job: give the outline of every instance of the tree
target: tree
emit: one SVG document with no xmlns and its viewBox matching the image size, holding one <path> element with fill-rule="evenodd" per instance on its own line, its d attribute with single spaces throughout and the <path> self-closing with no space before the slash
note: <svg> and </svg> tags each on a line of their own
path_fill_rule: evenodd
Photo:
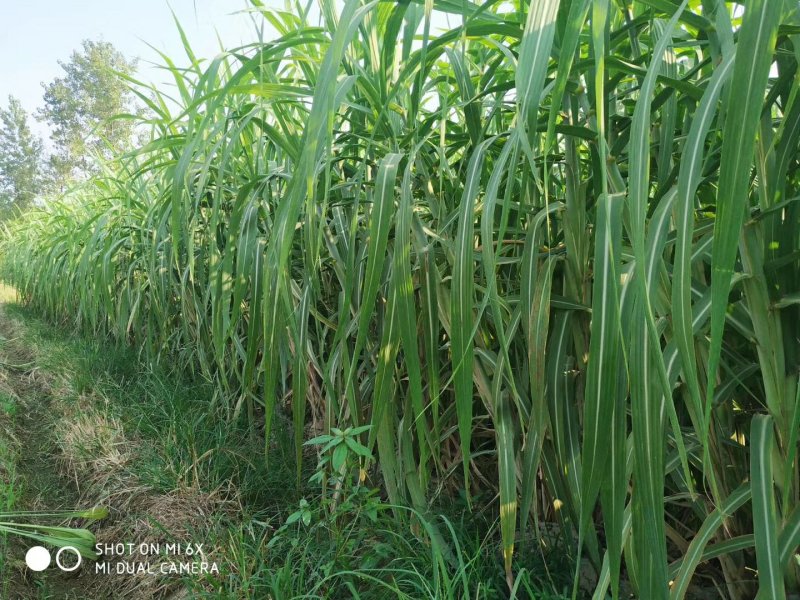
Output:
<svg viewBox="0 0 800 600">
<path fill-rule="evenodd" d="M 28 124 L 28 116 L 19 100 L 10 95 L 7 108 L 0 108 L 0 203 L 4 212 L 16 207 L 23 209 L 30 205 L 41 190 L 42 181 L 41 168 L 43 145 L 41 139 L 34 135 Z"/>
<path fill-rule="evenodd" d="M 66 74 L 44 85 L 44 107 L 38 112 L 38 117 L 50 125 L 54 151 L 49 161 L 54 177 L 64 180 L 77 176 L 89 176 L 93 170 L 91 157 L 98 155 L 107 159 L 124 151 L 129 143 L 133 133 L 133 121 L 113 118 L 117 115 L 134 112 L 133 96 L 124 80 L 119 74 L 130 75 L 136 70 L 136 60 L 129 60 L 109 42 L 85 40 L 82 44 L 82 50 L 73 52 L 68 62 L 58 62 Z"/>
</svg>

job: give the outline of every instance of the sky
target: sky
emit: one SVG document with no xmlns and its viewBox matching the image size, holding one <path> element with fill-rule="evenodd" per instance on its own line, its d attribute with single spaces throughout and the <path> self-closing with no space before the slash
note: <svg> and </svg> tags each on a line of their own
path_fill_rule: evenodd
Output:
<svg viewBox="0 0 800 600">
<path fill-rule="evenodd" d="M 162 61 L 152 46 L 165 53 L 179 66 L 186 64 L 185 54 L 178 30 L 172 16 L 172 11 L 182 25 L 196 57 L 211 58 L 220 52 L 220 39 L 227 50 L 258 40 L 257 26 L 264 28 L 264 39 L 275 38 L 274 31 L 264 19 L 246 10 L 253 5 L 247 0 L 0 0 L 0 106 L 7 106 L 9 94 L 17 97 L 29 115 L 31 128 L 48 143 L 49 131 L 47 124 L 34 119 L 35 111 L 42 106 L 43 84 L 64 75 L 58 61 L 66 62 L 84 39 L 110 42 L 127 57 L 139 59 L 138 78 L 146 83 L 162 84 L 172 82 L 171 76 L 157 67 Z M 454 24 L 434 10 L 432 31 L 436 32 L 448 29 Z M 285 0 L 261 0 L 266 7 L 285 9 Z"/>
<path fill-rule="evenodd" d="M 195 54 L 201 57 L 211 57 L 219 52 L 218 34 L 226 47 L 231 48 L 258 39 L 251 16 L 243 11 L 249 4 L 244 0 L 169 0 L 96 0 L 0 0 L 0 105 L 6 106 L 9 93 L 19 98 L 28 113 L 32 114 L 41 105 L 43 92 L 42 84 L 64 74 L 57 61 L 67 61 L 84 39 L 110 41 L 126 56 L 139 58 L 139 78 L 145 81 L 158 83 L 165 80 L 165 75 L 148 63 L 159 62 L 158 55 L 148 44 L 165 52 L 179 65 L 184 62 L 185 53 L 170 11 L 170 6 L 185 30 Z M 49 134 L 46 125 L 31 119 L 32 128 L 44 138 Z M 265 5 L 282 6 L 281 0 L 272 0 Z"/>
</svg>

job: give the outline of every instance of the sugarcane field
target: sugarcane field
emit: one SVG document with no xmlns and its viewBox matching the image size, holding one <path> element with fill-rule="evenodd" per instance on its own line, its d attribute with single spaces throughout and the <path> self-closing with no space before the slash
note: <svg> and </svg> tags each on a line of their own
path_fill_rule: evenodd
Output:
<svg viewBox="0 0 800 600">
<path fill-rule="evenodd" d="M 0 49 L 0 600 L 720 600 L 800 600 L 800 1 L 790 0 L 158 0 L 1 2 Z"/>
</svg>

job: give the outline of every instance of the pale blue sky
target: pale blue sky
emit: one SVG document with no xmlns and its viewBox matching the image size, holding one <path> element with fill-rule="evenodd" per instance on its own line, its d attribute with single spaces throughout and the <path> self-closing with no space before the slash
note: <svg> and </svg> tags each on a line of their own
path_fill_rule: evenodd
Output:
<svg viewBox="0 0 800 600">
<path fill-rule="evenodd" d="M 250 15 L 240 12 L 250 4 L 244 0 L 123 0 L 0 0 L 0 104 L 6 105 L 8 95 L 12 94 L 20 99 L 28 112 L 32 113 L 41 103 L 43 92 L 41 84 L 63 74 L 57 60 L 65 61 L 84 39 L 111 41 L 125 55 L 140 57 L 139 77 L 147 81 L 158 82 L 164 80 L 164 76 L 146 63 L 159 60 L 147 43 L 164 51 L 180 65 L 185 57 L 178 32 L 171 17 L 170 6 L 182 24 L 196 54 L 205 57 L 212 56 L 218 52 L 217 32 L 227 48 L 257 40 L 257 34 Z M 33 124 L 41 136 L 48 132 L 43 124 Z M 264 3 L 278 7 L 283 5 L 282 0 L 272 0 Z"/>
<path fill-rule="evenodd" d="M 227 50 L 258 40 L 257 25 L 264 28 L 264 38 L 269 39 L 275 35 L 266 20 L 247 11 L 253 5 L 246 0 L 0 0 L 0 105 L 6 106 L 9 93 L 19 98 L 31 118 L 31 125 L 35 132 L 46 139 L 49 134 L 46 124 L 37 121 L 32 117 L 42 102 L 43 91 L 42 84 L 64 74 L 57 61 L 67 61 L 84 39 L 110 41 L 126 56 L 139 58 L 138 78 L 148 83 L 160 84 L 170 81 L 170 76 L 150 63 L 163 64 L 149 44 L 166 53 L 179 66 L 186 64 L 185 53 L 170 10 L 174 12 L 184 29 L 196 56 L 204 58 L 212 57 L 220 51 L 219 38 Z M 446 16 L 433 12 L 434 31 L 450 28 L 451 24 Z M 286 6 L 284 0 L 261 0 L 265 6 L 283 10 Z"/>
</svg>

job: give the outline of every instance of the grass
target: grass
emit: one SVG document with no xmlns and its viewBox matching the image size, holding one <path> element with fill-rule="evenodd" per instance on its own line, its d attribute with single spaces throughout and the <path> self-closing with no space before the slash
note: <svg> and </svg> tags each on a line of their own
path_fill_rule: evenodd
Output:
<svg viewBox="0 0 800 600">
<path fill-rule="evenodd" d="M 147 142 L 103 165 L 103 174 L 10 225 L 2 245 L 2 273 L 33 309 L 96 338 L 131 346 L 145 363 L 203 381 L 204 399 L 165 400 L 156 379 L 139 388 L 142 427 L 176 440 L 174 453 L 148 475 L 167 484 L 204 476 L 215 482 L 259 480 L 261 470 L 288 463 L 299 487 L 317 457 L 303 452 L 305 439 L 359 430 L 354 441 L 367 450 L 356 461 L 394 507 L 391 530 L 413 527 L 416 517 L 437 527 L 416 529 L 446 556 L 460 557 L 446 525 L 433 518 L 432 506 L 462 496 L 466 511 L 489 511 L 498 525 L 506 591 L 512 594 L 528 585 L 525 541 L 543 528 L 558 528 L 575 569 L 574 592 L 585 558 L 597 574 L 596 597 L 620 597 L 628 587 L 641 598 L 674 599 L 697 593 L 698 574 L 733 598 L 784 597 L 800 587 L 797 558 L 800 512 L 800 340 L 797 336 L 800 246 L 797 6 L 770 0 L 750 0 L 744 6 L 721 2 L 545 0 L 538 2 L 320 2 L 318 13 L 296 2 L 275 12 L 252 0 L 252 13 L 277 31 L 276 40 L 255 42 L 202 62 L 186 43 L 185 67 L 164 56 L 175 85 L 158 89 L 130 80 L 146 109 Z M 437 594 L 466 593 L 461 575 L 449 580 L 434 561 L 420 576 Z M 236 458 L 253 436 L 262 440 L 250 463 Z M 321 474 L 322 489 L 344 485 L 336 469 Z M 434 32 L 434 15 L 446 12 L 454 26 Z M 185 427 L 172 421 L 187 407 L 196 421 Z"/>
<path fill-rule="evenodd" d="M 414 517 L 421 531 L 409 538 L 407 528 L 391 514 L 389 504 L 377 497 L 378 518 L 366 519 L 360 505 L 339 509 L 335 519 L 328 518 L 321 488 L 307 481 L 313 472 L 307 469 L 298 488 L 291 442 L 277 438 L 271 446 L 269 464 L 251 457 L 262 454 L 262 443 L 244 422 L 237 429 L 207 410 L 215 392 L 207 383 L 145 364 L 127 346 L 76 337 L 72 328 L 54 326 L 28 307 L 7 302 L 4 312 L 17 323 L 18 343 L 33 350 L 35 367 L 56 383 L 59 400 L 50 406 L 54 451 L 67 478 L 78 481 L 82 500 L 112 507 L 112 523 L 98 531 L 98 540 L 138 539 L 133 521 L 145 519 L 158 529 L 164 529 L 170 540 L 200 540 L 223 565 L 220 576 L 167 581 L 166 591 L 184 587 L 196 597 L 220 598 L 263 597 L 285 598 L 346 597 L 379 598 L 387 593 L 406 598 L 458 598 L 465 593 L 486 599 L 506 592 L 500 558 L 496 553 L 496 523 L 489 517 L 467 520 L 461 508 L 438 506 L 439 519 L 457 556 L 452 564 L 427 543 L 420 552 L 426 522 Z M 570 567 L 555 540 L 550 548 L 533 552 L 517 597 L 560 598 L 568 586 Z M 178 499 L 159 505 L 152 499 L 194 489 L 195 498 L 211 497 L 221 500 L 203 519 L 170 514 L 184 506 Z M 315 516 L 312 524 L 281 529 L 304 498 Z M 33 490 L 53 497 L 59 490 L 40 490 L 37 480 L 23 482 Z M 540 576 L 546 555 L 556 579 Z M 113 498 L 130 494 L 137 498 L 124 508 Z M 377 491 L 364 485 L 353 491 L 357 496 Z M 117 592 L 127 585 L 111 578 Z"/>
<path fill-rule="evenodd" d="M 4 597 L 29 597 L 21 584 L 19 576 L 25 564 L 22 558 L 25 548 L 37 543 L 44 543 L 54 547 L 71 546 L 81 552 L 85 559 L 95 559 L 95 537 L 87 526 L 108 514 L 104 509 L 75 510 L 75 504 L 55 474 L 57 470 L 48 457 L 53 449 L 52 440 L 46 435 L 45 424 L 46 398 L 39 394 L 28 352 L 17 345 L 19 340 L 13 327 L 9 327 L 0 308 L 0 351 L 4 367 L 0 377 L 0 561 L 3 567 L 0 585 Z M 50 579 L 31 574 L 28 582 L 37 588 L 36 598 L 50 598 Z M 67 589 L 55 586 L 54 594 L 63 594 Z M 4 287 L 0 292 L 7 302 L 7 291 Z"/>
<path fill-rule="evenodd" d="M 3 390 L 0 394 L 0 514 L 15 510 L 20 492 L 17 471 L 17 441 L 12 431 L 14 414 L 16 410 L 14 399 Z M 0 530 L 0 571 L 6 573 L 9 569 L 9 540 L 7 532 Z M 8 595 L 8 585 L 5 577 L 0 583 L 3 595 Z"/>
</svg>

